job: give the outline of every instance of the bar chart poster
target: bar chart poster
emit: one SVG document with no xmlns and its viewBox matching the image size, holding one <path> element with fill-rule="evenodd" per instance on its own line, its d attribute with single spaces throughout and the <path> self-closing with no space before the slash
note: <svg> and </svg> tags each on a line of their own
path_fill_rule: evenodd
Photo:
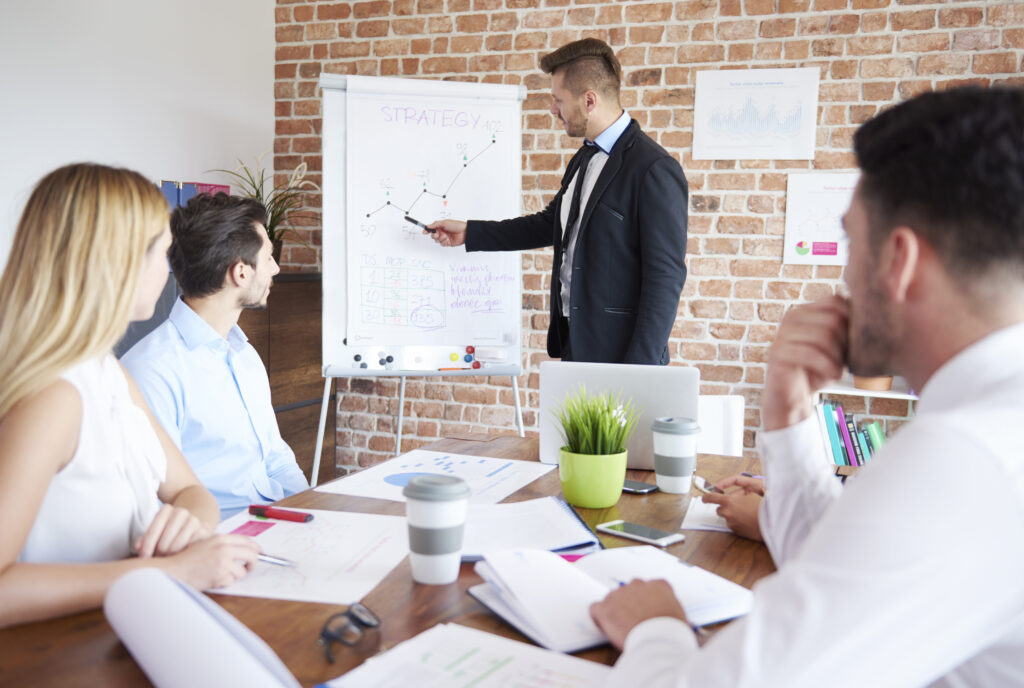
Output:
<svg viewBox="0 0 1024 688">
<path fill-rule="evenodd" d="M 843 266 L 848 262 L 848 241 L 842 225 L 842 217 L 849 207 L 859 176 L 858 172 L 838 173 L 792 173 L 788 175 L 783 263 Z"/>
<path fill-rule="evenodd" d="M 696 74 L 693 144 L 693 160 L 809 160 L 814 158 L 819 76 L 818 68 L 783 69 L 702 71 Z"/>
</svg>

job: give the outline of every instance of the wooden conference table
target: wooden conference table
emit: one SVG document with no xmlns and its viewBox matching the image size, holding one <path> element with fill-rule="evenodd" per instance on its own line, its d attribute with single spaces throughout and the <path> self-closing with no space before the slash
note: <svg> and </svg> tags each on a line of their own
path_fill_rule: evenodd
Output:
<svg viewBox="0 0 1024 688">
<path fill-rule="evenodd" d="M 362 601 L 382 618 L 381 629 L 368 632 L 359 645 L 350 649 L 335 643 L 336 662 L 330 665 L 316 639 L 327 616 L 346 608 L 333 605 L 214 595 L 215 600 L 265 640 L 304 687 L 327 681 L 353 668 L 366 659 L 439 623 L 454 622 L 524 641 L 524 637 L 469 596 L 465 590 L 481 581 L 470 564 L 463 564 L 458 583 L 446 586 L 414 585 L 406 558 Z M 100 610 L 0 630 L 0 686 L 103 686 L 107 688 L 149 685 L 148 680 L 107 623 Z M 686 541 L 668 548 L 673 554 L 748 587 L 775 569 L 765 546 L 727 533 L 686 531 Z M 677 530 L 691 496 L 654 493 L 647 495 L 623 495 L 616 506 L 601 510 L 577 510 L 590 526 L 620 518 L 668 530 Z M 476 440 L 447 438 L 423 448 L 472 455 L 537 460 L 538 440 L 504 435 Z M 403 515 L 403 503 L 308 491 L 281 501 L 284 506 Z M 698 461 L 698 472 L 713 481 L 743 470 L 759 471 L 757 460 L 702 455 Z M 512 495 L 508 502 L 560 494 L 557 468 Z M 607 646 L 580 653 L 584 658 L 611 664 L 618 652 Z M 613 536 L 600 535 L 606 547 L 629 546 L 636 543 Z M 653 471 L 630 471 L 630 478 L 654 482 Z"/>
</svg>

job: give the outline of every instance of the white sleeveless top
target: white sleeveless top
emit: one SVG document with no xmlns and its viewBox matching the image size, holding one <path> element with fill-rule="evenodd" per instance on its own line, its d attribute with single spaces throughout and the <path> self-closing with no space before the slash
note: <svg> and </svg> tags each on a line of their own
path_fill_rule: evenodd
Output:
<svg viewBox="0 0 1024 688">
<path fill-rule="evenodd" d="M 131 544 L 144 533 L 160 506 L 157 490 L 166 477 L 166 457 L 148 417 L 131 399 L 127 380 L 116 359 L 109 355 L 77 364 L 60 377 L 75 386 L 82 398 L 82 418 L 78 446 L 72 459 L 51 480 L 27 540 L 18 558 L 22 562 L 78 563 L 116 560 L 131 556 Z"/>
</svg>

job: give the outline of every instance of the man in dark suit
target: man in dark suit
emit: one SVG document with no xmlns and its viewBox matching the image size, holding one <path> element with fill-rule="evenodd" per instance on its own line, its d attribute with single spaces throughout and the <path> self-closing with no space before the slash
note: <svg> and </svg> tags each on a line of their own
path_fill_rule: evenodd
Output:
<svg viewBox="0 0 1024 688">
<path fill-rule="evenodd" d="M 584 144 L 570 161 L 557 194 L 542 212 L 501 221 L 437 221 L 430 225 L 434 239 L 444 246 L 466 245 L 467 251 L 500 251 L 555 247 L 551 285 L 548 354 L 562 360 L 651 364 L 668 364 L 667 344 L 686 275 L 687 184 L 680 164 L 644 133 L 620 106 L 621 67 L 610 47 L 598 39 L 584 39 L 566 45 L 541 59 L 541 67 L 552 79 L 552 111 L 570 136 L 584 136 Z"/>
</svg>

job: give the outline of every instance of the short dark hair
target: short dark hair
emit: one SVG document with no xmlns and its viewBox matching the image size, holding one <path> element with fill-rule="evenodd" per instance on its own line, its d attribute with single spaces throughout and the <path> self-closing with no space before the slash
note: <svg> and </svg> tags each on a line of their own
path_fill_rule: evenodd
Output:
<svg viewBox="0 0 1024 688">
<path fill-rule="evenodd" d="M 586 38 L 565 45 L 542 58 L 540 63 L 543 71 L 549 75 L 563 68 L 563 84 L 575 97 L 587 90 L 593 90 L 609 97 L 618 97 L 622 74 L 621 66 L 610 46 L 597 38 Z"/>
<path fill-rule="evenodd" d="M 897 225 L 909 225 L 932 245 L 948 270 L 959 276 L 977 276 L 997 265 L 1014 266 L 1018 273 L 1024 265 L 1024 89 L 1009 87 L 984 88 L 975 86 L 926 93 L 883 112 L 859 128 L 854 137 L 854 148 L 861 171 L 861 196 L 868 211 L 871 241 L 877 247 Z"/>
<path fill-rule="evenodd" d="M 230 196 L 224 193 L 202 194 L 191 198 L 186 206 L 177 208 L 171 215 L 170 224 L 173 239 L 169 252 L 169 259 L 173 273 L 186 297 L 201 297 L 216 293 L 222 289 L 228 269 L 239 261 L 254 267 L 263 242 L 254 225 L 266 223 L 266 208 L 254 199 Z"/>
</svg>

